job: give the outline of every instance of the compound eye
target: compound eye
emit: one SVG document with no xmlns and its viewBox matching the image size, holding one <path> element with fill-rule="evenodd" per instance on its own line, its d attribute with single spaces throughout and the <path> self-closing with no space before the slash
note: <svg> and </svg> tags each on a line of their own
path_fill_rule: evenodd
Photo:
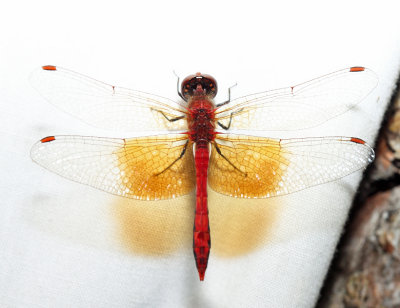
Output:
<svg viewBox="0 0 400 308">
<path fill-rule="evenodd" d="M 193 86 L 189 83 L 185 83 L 187 84 L 182 84 L 182 91 L 181 89 L 182 94 L 184 97 L 186 101 L 191 97 L 193 96 L 194 89 Z"/>
<path fill-rule="evenodd" d="M 196 87 L 197 83 L 195 83 L 195 79 L 196 75 L 189 75 L 191 76 L 187 76 L 182 82 L 181 87 L 181 91 L 183 98 L 184 96 L 185 101 L 188 101 L 193 95 L 193 93 Z"/>
<path fill-rule="evenodd" d="M 213 98 L 216 96 L 218 89 L 216 80 L 211 76 L 207 75 L 203 75 L 204 83 L 203 81 L 203 86 L 206 91 L 206 95 L 212 99 Z"/>
</svg>

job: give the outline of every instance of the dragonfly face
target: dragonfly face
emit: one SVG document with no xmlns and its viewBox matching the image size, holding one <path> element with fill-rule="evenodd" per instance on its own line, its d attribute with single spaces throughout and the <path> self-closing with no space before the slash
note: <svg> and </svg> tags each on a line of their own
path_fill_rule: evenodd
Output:
<svg viewBox="0 0 400 308">
<path fill-rule="evenodd" d="M 151 94 L 109 85 L 66 69 L 48 65 L 36 70 L 31 77 L 32 83 L 50 102 L 73 115 L 94 126 L 128 132 L 164 130 L 166 134 L 124 139 L 81 136 L 51 136 L 43 138 L 32 147 L 31 156 L 34 161 L 53 172 L 70 179 L 122 197 L 144 200 L 168 199 L 196 192 L 196 207 L 194 227 L 194 252 L 200 279 L 204 279 L 210 249 L 211 235 L 208 223 L 207 192 L 208 187 L 219 193 L 238 198 L 267 198 L 290 194 L 314 186 L 335 180 L 357 171 L 373 161 L 375 152 L 365 141 L 354 137 L 324 137 L 282 139 L 251 136 L 248 131 L 287 131 L 315 127 L 351 109 L 370 93 L 377 84 L 377 76 L 369 69 L 362 67 L 352 67 L 328 74 L 294 86 L 244 96 L 215 105 L 213 99 L 217 93 L 217 82 L 213 77 L 198 73 L 185 78 L 178 93 L 187 104 Z"/>
<path fill-rule="evenodd" d="M 186 102 L 192 97 L 196 95 L 204 95 L 211 99 L 212 99 L 216 96 L 218 89 L 216 80 L 212 76 L 199 73 L 195 73 L 197 74 L 187 76 L 182 82 L 181 89 L 182 95 Z"/>
</svg>

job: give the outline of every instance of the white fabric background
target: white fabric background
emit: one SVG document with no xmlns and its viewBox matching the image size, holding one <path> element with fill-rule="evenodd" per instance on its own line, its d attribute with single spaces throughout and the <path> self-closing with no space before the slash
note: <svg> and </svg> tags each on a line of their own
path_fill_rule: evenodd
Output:
<svg viewBox="0 0 400 308">
<path fill-rule="evenodd" d="M 174 70 L 182 76 L 198 71 L 211 74 L 219 81 L 219 102 L 226 98 L 225 88 L 238 81 L 238 86 L 232 91 L 235 96 L 296 84 L 345 67 L 359 65 L 369 67 L 380 76 L 379 86 L 358 108 L 315 129 L 284 134 L 279 137 L 338 135 L 357 136 L 372 144 L 399 69 L 400 39 L 397 1 L 371 4 L 367 1 L 331 1 L 217 2 L 140 1 L 88 2 L 23 1 L 4 4 L 0 13 L 0 171 L 0 306 L 5 307 L 311 307 L 315 302 L 332 256 L 360 177 L 360 172 L 338 181 L 279 198 L 268 200 L 248 200 L 232 199 L 210 192 L 210 206 L 212 249 L 205 282 L 199 283 L 191 248 L 193 201 L 191 196 L 161 202 L 135 203 L 61 178 L 37 166 L 30 160 L 29 151 L 32 144 L 46 135 L 67 134 L 126 137 L 122 132 L 115 133 L 90 127 L 63 113 L 46 102 L 32 89 L 27 80 L 29 73 L 40 65 L 50 64 L 63 66 L 103 81 L 176 99 Z"/>
</svg>

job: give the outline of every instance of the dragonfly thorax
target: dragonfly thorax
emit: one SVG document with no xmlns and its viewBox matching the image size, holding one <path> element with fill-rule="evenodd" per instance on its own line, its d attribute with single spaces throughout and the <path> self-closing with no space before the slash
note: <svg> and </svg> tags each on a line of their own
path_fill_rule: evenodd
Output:
<svg viewBox="0 0 400 308">
<path fill-rule="evenodd" d="M 201 140 L 205 141 L 210 142 L 215 139 L 215 108 L 214 104 L 211 100 L 205 99 L 197 99 L 195 97 L 190 100 L 189 105 L 190 114 L 188 118 L 188 124 L 190 136 L 192 141 L 197 142 Z"/>
</svg>

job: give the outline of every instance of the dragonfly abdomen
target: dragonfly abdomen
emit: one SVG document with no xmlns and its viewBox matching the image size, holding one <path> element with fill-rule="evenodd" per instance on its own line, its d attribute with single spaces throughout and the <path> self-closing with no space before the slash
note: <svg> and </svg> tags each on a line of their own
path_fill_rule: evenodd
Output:
<svg viewBox="0 0 400 308">
<path fill-rule="evenodd" d="M 209 160 L 209 150 L 207 142 L 200 142 L 196 144 L 195 156 L 196 178 L 197 185 L 196 194 L 196 204 L 193 239 L 193 249 L 200 280 L 203 281 L 208 262 L 211 245 L 207 200 L 207 175 Z"/>
</svg>

